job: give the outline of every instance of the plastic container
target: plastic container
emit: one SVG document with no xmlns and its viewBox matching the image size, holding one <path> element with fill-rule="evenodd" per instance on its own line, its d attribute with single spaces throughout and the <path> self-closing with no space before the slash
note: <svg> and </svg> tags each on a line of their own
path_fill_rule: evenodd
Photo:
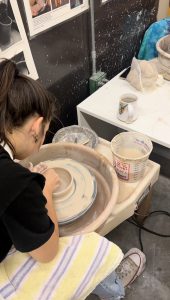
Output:
<svg viewBox="0 0 170 300">
<path fill-rule="evenodd" d="M 119 178 L 125 181 L 130 182 L 135 182 L 141 179 L 144 175 L 147 162 L 149 156 L 153 148 L 151 140 L 146 136 L 142 134 L 135 132 L 124 132 L 117 135 L 112 139 L 111 144 L 111 148 L 113 156 L 113 163 L 117 174 Z"/>
</svg>

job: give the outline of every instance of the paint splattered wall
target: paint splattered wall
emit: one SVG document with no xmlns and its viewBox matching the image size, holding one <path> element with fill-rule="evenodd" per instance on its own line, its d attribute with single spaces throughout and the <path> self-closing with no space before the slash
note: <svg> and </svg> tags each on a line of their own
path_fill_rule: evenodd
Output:
<svg viewBox="0 0 170 300">
<path fill-rule="evenodd" d="M 97 37 L 96 35 L 98 50 L 98 67 L 105 71 L 108 74 L 109 78 L 116 74 L 123 68 L 129 65 L 133 56 L 138 53 L 141 41 L 144 33 L 150 24 L 156 20 L 158 1 L 152 0 L 112 0 L 105 8 L 104 15 L 102 12 L 101 7 L 98 6 L 97 11 L 96 27 Z"/>
<path fill-rule="evenodd" d="M 39 35 L 30 41 L 30 45 L 37 69 L 41 80 L 45 86 L 55 93 L 59 100 L 61 107 L 61 118 L 65 126 L 76 123 L 76 105 L 86 98 L 89 94 L 88 79 L 91 74 L 91 70 L 90 47 L 91 43 L 90 36 L 90 14 L 87 12 L 69 21 L 59 25 L 48 31 Z M 96 39 L 97 61 L 97 69 L 107 72 L 108 78 L 111 78 L 122 69 L 130 64 L 132 58 L 139 50 L 141 40 L 145 31 L 151 23 L 155 22 L 158 8 L 158 0 L 110 0 L 102 5 L 100 0 L 95 0 L 95 19 Z"/>
</svg>

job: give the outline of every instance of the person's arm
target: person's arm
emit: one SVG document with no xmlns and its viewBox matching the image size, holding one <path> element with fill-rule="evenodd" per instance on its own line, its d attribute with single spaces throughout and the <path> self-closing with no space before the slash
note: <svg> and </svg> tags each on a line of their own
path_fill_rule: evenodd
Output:
<svg viewBox="0 0 170 300">
<path fill-rule="evenodd" d="M 53 259 L 54 259 L 57 253 L 58 249 L 58 245 L 59 237 L 57 219 L 56 215 L 52 202 L 52 196 L 48 191 L 44 191 L 44 195 L 47 200 L 47 202 L 46 207 L 48 211 L 48 215 L 53 222 L 55 227 L 54 226 L 54 231 L 52 235 L 48 241 L 40 247 L 28 253 L 34 258 L 34 259 L 40 262 L 45 263 L 49 262 Z"/>
<path fill-rule="evenodd" d="M 57 217 L 56 213 L 53 206 L 52 198 L 52 194 L 54 189 L 59 183 L 59 178 L 57 174 L 56 174 L 54 170 L 47 170 L 44 174 L 46 181 L 43 193 L 47 201 L 46 207 L 48 211 L 48 215 L 54 224 L 54 231 L 52 235 L 48 241 L 40 247 L 35 250 L 34 250 L 29 253 L 32 257 L 38 261 L 43 262 L 48 262 L 50 261 L 56 256 L 58 248 L 59 235 Z"/>
<path fill-rule="evenodd" d="M 48 241 L 44 244 L 35 250 L 29 252 L 30 256 L 32 256 L 35 260 L 40 262 L 43 263 L 47 263 L 53 260 L 57 254 L 58 248 L 58 238 L 57 240 L 55 230 L 54 232 Z"/>
</svg>

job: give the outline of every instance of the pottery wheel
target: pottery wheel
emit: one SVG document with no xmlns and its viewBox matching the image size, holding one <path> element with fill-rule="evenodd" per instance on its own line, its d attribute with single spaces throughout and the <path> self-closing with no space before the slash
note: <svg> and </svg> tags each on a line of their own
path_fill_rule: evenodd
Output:
<svg viewBox="0 0 170 300">
<path fill-rule="evenodd" d="M 56 210 L 57 214 L 58 222 L 60 225 L 67 224 L 79 218 L 89 210 L 93 203 L 96 197 L 97 193 L 97 183 L 95 178 L 85 166 L 72 159 L 57 159 L 55 160 L 42 162 L 48 166 L 48 168 L 62 168 L 66 170 L 71 174 L 72 178 L 72 185 L 70 189 L 63 195 L 61 197 L 55 196 L 55 192 L 53 195 L 54 206 Z"/>
</svg>

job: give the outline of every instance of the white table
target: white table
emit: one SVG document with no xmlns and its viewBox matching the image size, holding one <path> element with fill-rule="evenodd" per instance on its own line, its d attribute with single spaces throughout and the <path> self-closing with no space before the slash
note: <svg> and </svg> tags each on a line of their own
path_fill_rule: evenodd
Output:
<svg viewBox="0 0 170 300">
<path fill-rule="evenodd" d="M 132 131 L 137 131 L 150 137 L 152 141 L 169 149 L 170 147 L 170 82 L 165 81 L 162 87 L 158 87 L 154 90 L 142 93 L 133 88 L 127 81 L 119 78 L 119 74 L 77 106 L 78 124 L 82 126 L 88 127 L 96 131 L 97 134 L 103 138 L 110 139 L 121 130 Z M 117 119 L 118 104 L 120 96 L 125 93 L 133 93 L 137 95 L 139 100 L 138 102 L 139 112 L 139 118 L 131 124 L 127 124 Z"/>
</svg>

